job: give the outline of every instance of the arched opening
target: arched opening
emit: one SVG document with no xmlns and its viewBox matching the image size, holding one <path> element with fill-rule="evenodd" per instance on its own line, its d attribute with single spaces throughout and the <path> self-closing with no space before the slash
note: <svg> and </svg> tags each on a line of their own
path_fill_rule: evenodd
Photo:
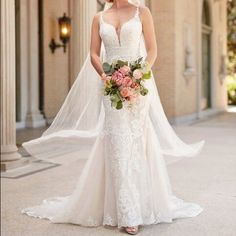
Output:
<svg viewBox="0 0 236 236">
<path fill-rule="evenodd" d="M 211 25 L 210 9 L 209 4 L 207 0 L 203 0 L 202 15 L 202 78 L 201 85 L 202 83 L 201 90 L 201 109 L 203 110 L 211 107 L 212 103 L 211 100 L 211 37 L 212 29 Z"/>
</svg>

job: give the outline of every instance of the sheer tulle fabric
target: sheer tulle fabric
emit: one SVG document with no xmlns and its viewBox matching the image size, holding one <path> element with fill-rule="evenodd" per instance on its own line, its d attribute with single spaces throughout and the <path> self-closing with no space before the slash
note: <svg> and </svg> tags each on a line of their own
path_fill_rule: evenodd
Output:
<svg viewBox="0 0 236 236">
<path fill-rule="evenodd" d="M 193 144 L 186 144 L 178 137 L 168 122 L 163 110 L 155 84 L 154 76 L 145 84 L 149 90 L 148 95 L 139 99 L 132 109 L 126 108 L 119 111 L 111 107 L 108 97 L 102 96 L 102 82 L 92 66 L 88 57 L 84 65 L 59 112 L 51 125 L 40 138 L 24 143 L 26 150 L 34 156 L 42 159 L 58 155 L 66 154 L 69 158 L 72 152 L 76 153 L 82 149 L 86 151 L 88 159 L 73 193 L 69 196 L 46 199 L 41 205 L 23 209 L 22 212 L 35 217 L 50 219 L 54 223 L 72 223 L 87 226 L 112 225 L 120 227 L 153 224 L 163 222 L 170 222 L 174 219 L 184 217 L 192 217 L 197 215 L 202 211 L 201 207 L 193 203 L 187 203 L 173 195 L 165 165 L 163 155 L 168 155 L 174 157 L 189 157 L 197 155 L 203 146 L 204 140 Z M 102 61 L 110 62 L 115 59 L 133 60 L 141 56 L 145 59 L 146 53 L 139 13 L 139 7 L 135 15 L 120 31 L 121 46 L 117 43 L 117 36 L 112 26 L 104 23 L 101 14 L 100 34 L 104 44 L 102 48 Z"/>
<path fill-rule="evenodd" d="M 104 225 L 116 226 L 120 227 L 129 226 L 157 224 L 162 222 L 169 223 L 178 218 L 193 217 L 202 212 L 202 208 L 198 205 L 193 203 L 187 203 L 173 195 L 171 189 L 163 157 L 160 151 L 157 138 L 151 121 L 147 116 L 145 131 L 146 130 L 147 139 L 143 142 L 142 137 L 135 139 L 135 143 L 139 145 L 139 151 L 140 154 L 145 150 L 147 154 L 145 157 L 135 154 L 124 168 L 122 164 L 122 160 L 118 161 L 110 160 L 105 148 L 106 144 L 111 142 L 110 137 L 103 134 L 99 135 L 92 150 L 91 157 L 87 161 L 76 188 L 70 196 L 50 198 L 45 200 L 41 205 L 27 208 L 21 211 L 30 216 L 48 219 L 54 223 L 70 223 L 92 227 Z M 140 148 L 140 143 L 142 143 L 142 148 Z M 123 141 L 119 139 L 120 144 Z M 123 140 L 127 143 L 127 139 Z M 129 150 L 123 149 L 127 152 Z M 127 172 L 128 168 L 130 173 Z"/>
<path fill-rule="evenodd" d="M 68 153 L 80 151 L 82 149 L 86 150 L 88 154 L 85 158 L 88 158 L 91 149 L 103 126 L 105 117 L 105 112 L 102 106 L 102 83 L 99 76 L 91 64 L 89 55 L 88 55 L 80 72 L 65 100 L 61 108 L 49 128 L 43 133 L 41 137 L 24 143 L 22 145 L 30 154 L 38 158 L 43 159 Z M 160 144 L 161 153 L 167 155 L 174 157 L 192 157 L 197 155 L 201 150 L 205 141 L 203 140 L 199 142 L 188 144 L 184 142 L 178 137 L 166 118 L 159 96 L 154 77 L 152 76 L 151 81 L 150 92 L 153 98 L 150 103 L 149 115 L 153 125 Z M 145 58 L 146 56 L 146 50 L 143 35 L 141 35 L 140 39 L 138 56 Z M 101 55 L 101 60 L 105 62 L 109 60 L 105 52 L 104 44 L 102 44 Z M 115 59 L 116 55 L 122 52 L 121 48 L 117 47 L 110 50 L 114 56 L 110 60 Z M 135 59 L 133 55 L 131 56 L 128 55 L 124 57 L 118 57 L 121 59 Z M 129 47 L 123 49 L 124 52 L 131 51 Z M 112 37 L 108 39 L 112 42 Z"/>
</svg>

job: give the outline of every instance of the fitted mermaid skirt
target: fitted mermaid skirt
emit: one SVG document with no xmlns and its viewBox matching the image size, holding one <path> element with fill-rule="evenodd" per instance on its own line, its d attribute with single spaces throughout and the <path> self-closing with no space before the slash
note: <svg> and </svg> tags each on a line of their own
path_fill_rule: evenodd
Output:
<svg viewBox="0 0 236 236">
<path fill-rule="evenodd" d="M 144 97 L 140 97 L 136 103 L 131 107 L 126 106 L 121 110 L 117 110 L 112 107 L 108 97 L 103 97 L 103 107 L 105 110 L 105 119 L 103 128 L 96 140 L 91 153 L 87 161 L 74 191 L 71 195 L 64 197 L 58 197 L 46 199 L 41 205 L 27 208 L 22 210 L 22 212 L 35 217 L 50 219 L 52 223 L 71 223 L 86 226 L 91 226 L 108 225 L 121 227 L 130 226 L 156 224 L 162 222 L 172 222 L 173 219 L 185 217 L 192 217 L 198 215 L 203 209 L 196 204 L 187 203 L 172 194 L 169 180 L 165 164 L 158 140 L 151 121 L 149 115 L 150 102 L 152 98 L 150 94 Z"/>
</svg>

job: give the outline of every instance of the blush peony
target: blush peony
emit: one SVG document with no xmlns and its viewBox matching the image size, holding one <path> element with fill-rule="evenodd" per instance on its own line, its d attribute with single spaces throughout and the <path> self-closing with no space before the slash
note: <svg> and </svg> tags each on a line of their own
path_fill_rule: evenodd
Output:
<svg viewBox="0 0 236 236">
<path fill-rule="evenodd" d="M 127 76 L 123 79 L 122 85 L 126 87 L 130 87 L 131 86 L 133 82 L 131 78 Z"/>
<path fill-rule="evenodd" d="M 118 71 L 121 73 L 122 73 L 123 76 L 127 75 L 130 71 L 130 67 L 126 65 L 122 66 Z"/>
<path fill-rule="evenodd" d="M 116 82 L 117 86 L 121 86 L 123 81 L 123 76 L 121 72 L 117 71 L 115 71 L 112 75 L 112 80 Z"/>
<path fill-rule="evenodd" d="M 126 87 L 125 87 L 121 89 L 120 93 L 123 98 L 129 97 L 131 94 L 131 92 L 130 88 Z"/>
<path fill-rule="evenodd" d="M 141 79 L 143 75 L 142 71 L 138 69 L 136 69 L 135 71 L 134 69 L 133 76 L 135 79 Z"/>
</svg>

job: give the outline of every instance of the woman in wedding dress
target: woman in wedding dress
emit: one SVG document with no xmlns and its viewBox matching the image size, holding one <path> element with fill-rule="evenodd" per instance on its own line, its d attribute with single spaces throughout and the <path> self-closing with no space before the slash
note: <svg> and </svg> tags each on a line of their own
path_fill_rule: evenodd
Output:
<svg viewBox="0 0 236 236">
<path fill-rule="evenodd" d="M 27 151 L 38 158 L 45 158 L 66 153 L 69 157 L 71 152 L 76 152 L 83 148 L 87 150 L 88 159 L 73 193 L 68 196 L 45 199 L 41 205 L 26 208 L 21 211 L 30 216 L 48 219 L 54 223 L 71 223 L 86 226 L 95 226 L 106 225 L 124 227 L 127 233 L 135 235 L 138 231 L 138 226 L 166 222 L 170 223 L 173 219 L 196 216 L 203 210 L 198 204 L 188 203 L 176 197 L 172 193 L 164 160 L 164 155 L 179 157 L 184 156 L 189 157 L 196 156 L 201 150 L 204 144 L 204 140 L 193 144 L 187 144 L 179 139 L 168 122 L 163 111 L 155 85 L 153 76 L 144 83 L 149 91 L 148 96 L 140 96 L 137 103 L 131 108 L 124 107 L 121 111 L 112 107 L 108 96 L 102 96 L 103 81 L 106 76 L 101 65 L 105 61 L 110 63 L 117 59 L 132 61 L 142 56 L 151 68 L 156 58 L 156 41 L 151 13 L 147 7 L 139 5 L 139 1 L 123 0 L 116 0 L 107 2 L 105 11 L 97 13 L 93 19 L 90 54 L 78 77 L 59 112 L 51 125 L 40 138 L 22 144 Z"/>
</svg>

